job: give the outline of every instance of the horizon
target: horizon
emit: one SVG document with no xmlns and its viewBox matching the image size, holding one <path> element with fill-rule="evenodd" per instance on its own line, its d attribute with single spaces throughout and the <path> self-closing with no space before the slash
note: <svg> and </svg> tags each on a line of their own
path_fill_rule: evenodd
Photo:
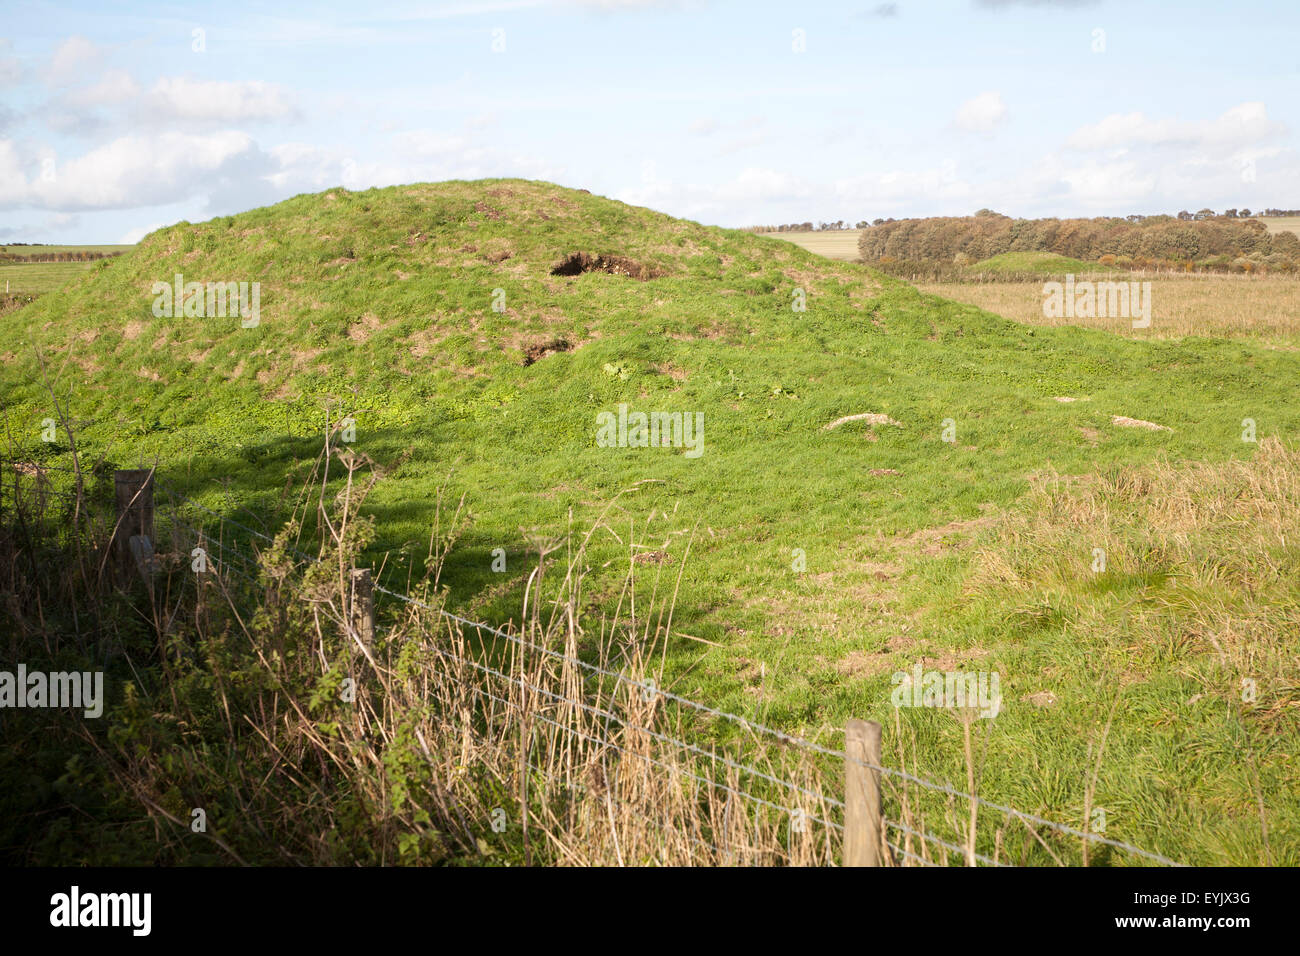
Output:
<svg viewBox="0 0 1300 956">
<path fill-rule="evenodd" d="M 15 246 L 88 246 L 134 245 L 145 236 L 140 236 L 134 242 L 108 241 L 93 238 L 76 242 L 47 242 L 20 240 L 8 240 L 0 242 L 0 248 Z M 1123 219 L 1136 215 L 1145 218 L 1169 217 L 1174 219 L 1180 214 L 1175 212 L 1155 212 L 1146 214 L 1100 213 L 1094 215 L 1073 217 L 1054 215 L 1027 217 L 1007 216 L 1014 219 Z M 197 224 L 227 215 L 237 215 L 276 205 L 303 196 L 321 195 L 337 189 L 353 191 L 337 184 L 313 192 L 296 194 L 263 206 L 240 210 L 191 222 Z M 1259 210 L 1251 211 L 1248 216 L 1232 217 L 1246 219 L 1291 218 L 1298 214 L 1294 211 L 1266 205 Z M 999 216 L 1007 215 L 998 210 L 983 208 L 966 213 L 960 213 L 943 216 L 911 216 L 883 217 L 887 222 L 933 218 L 973 218 L 983 211 Z M 858 228 L 847 220 L 811 220 L 812 231 L 854 231 Z M 396 188 L 416 186 L 435 186 L 446 183 L 461 182 L 481 182 L 510 177 L 485 177 L 480 180 L 447 180 L 432 182 L 395 183 L 388 186 L 366 188 Z M 755 229 L 770 225 L 791 225 L 810 220 L 795 220 L 790 223 L 749 223 L 738 226 L 724 226 L 720 228 Z M 524 180 L 529 182 L 569 189 L 582 189 L 541 180 Z M 841 230 L 831 230 L 821 228 L 841 221 L 845 223 Z M 676 217 L 705 226 L 719 225 L 681 217 Z M 161 224 L 155 228 L 167 228 L 187 220 L 178 220 L 174 223 Z M 616 197 L 591 193 L 598 198 L 616 200 Z M 666 210 L 649 207 L 640 207 L 670 215 Z M 1214 210 L 1216 217 L 1222 217 L 1225 210 Z M 1201 210 L 1179 210 L 1194 214 Z M 1271 216 L 1266 210 L 1275 210 Z"/>
</svg>

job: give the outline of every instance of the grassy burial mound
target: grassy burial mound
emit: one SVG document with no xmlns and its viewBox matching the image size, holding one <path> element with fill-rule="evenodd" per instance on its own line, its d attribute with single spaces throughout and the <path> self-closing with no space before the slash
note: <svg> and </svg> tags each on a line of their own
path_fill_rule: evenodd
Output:
<svg viewBox="0 0 1300 956">
<path fill-rule="evenodd" d="M 1093 262 L 1088 262 L 1048 252 L 1030 251 L 1001 253 L 966 267 L 968 272 L 981 273 L 1036 273 L 1048 276 L 1062 276 L 1068 273 L 1087 274 L 1112 270 Z"/>
<path fill-rule="evenodd" d="M 1028 327 L 931 295 L 857 264 L 828 261 L 791 244 L 701 225 L 546 183 L 493 179 L 307 195 L 235 216 L 157 230 L 126 256 L 98 263 L 67 287 L 0 318 L 4 400 L 14 456 L 67 463 L 67 430 L 43 442 L 43 423 L 65 399 L 81 455 L 129 466 L 156 458 L 167 480 L 215 510 L 271 521 L 283 512 L 281 491 L 307 477 L 328 421 L 354 420 L 352 447 L 385 471 L 366 506 L 374 522 L 374 563 L 393 587 L 419 575 L 438 507 L 463 499 L 469 521 L 442 573 L 455 609 L 499 623 L 517 614 L 536 556 L 593 527 L 586 611 L 598 616 L 616 602 L 628 575 L 677 597 L 663 679 L 677 692 L 833 743 L 849 716 L 894 722 L 891 675 L 914 667 L 1000 672 L 1004 705 L 990 727 L 982 794 L 1079 824 L 1085 803 L 1110 808 L 1110 832 L 1181 859 L 1300 863 L 1295 695 L 1297 511 L 1270 505 L 1292 485 L 1238 476 L 1264 449 L 1242 438 L 1246 418 L 1262 440 L 1281 436 L 1263 469 L 1287 472 L 1298 424 L 1296 353 L 1216 340 L 1136 341 L 1093 330 Z M 1231 494 L 1197 505 L 1197 488 L 1247 486 L 1277 534 L 1257 539 L 1276 575 L 1225 567 L 1212 592 L 1183 585 L 1248 526 L 1233 518 Z M 960 726 L 941 710 L 902 710 L 901 718 L 935 774 L 963 780 Z M 1138 480 L 1151 502 L 1176 492 L 1216 520 L 1211 533 L 1190 539 L 1178 515 L 1159 533 L 1146 525 L 1131 491 Z M 214 283 L 258 283 L 255 317 L 206 294 Z M 1097 738 L 1113 713 L 1104 764 L 1092 780 Z M 1255 675 L 1257 697 L 1241 706 L 1240 679 Z M 1188 480 L 1201 468 L 1227 469 L 1216 483 Z M 1091 572 L 1094 548 L 1113 554 L 1104 571 Z M 638 415 L 656 430 L 658 446 L 642 439 Z M 181 278 L 180 300 L 155 292 Z M 1263 800 L 1271 845 L 1260 833 Z"/>
</svg>

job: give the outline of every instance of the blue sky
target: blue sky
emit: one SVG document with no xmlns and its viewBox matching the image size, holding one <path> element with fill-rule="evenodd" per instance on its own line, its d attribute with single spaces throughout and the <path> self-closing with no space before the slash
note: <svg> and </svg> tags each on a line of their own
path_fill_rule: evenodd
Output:
<svg viewBox="0 0 1300 956">
<path fill-rule="evenodd" d="M 713 224 L 725 225 L 970 213 L 984 206 L 1012 215 L 1100 215 L 1269 206 L 1300 207 L 1300 7 L 1293 2 L 1053 2 L 1049 0 L 909 0 L 794 4 L 705 0 L 491 0 L 442 3 L 35 3 L 8 0 L 0 22 L 0 241 L 116 242 L 182 219 L 198 221 L 341 184 L 352 189 L 419 181 L 506 175 L 545 179 Z"/>
</svg>

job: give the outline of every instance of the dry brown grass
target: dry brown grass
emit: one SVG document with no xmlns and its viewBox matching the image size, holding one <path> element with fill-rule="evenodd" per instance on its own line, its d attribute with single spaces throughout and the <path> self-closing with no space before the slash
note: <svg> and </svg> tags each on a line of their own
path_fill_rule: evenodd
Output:
<svg viewBox="0 0 1300 956">
<path fill-rule="evenodd" d="M 224 823 L 208 831 L 210 851 L 228 863 L 266 863 L 264 834 L 277 834 L 270 862 L 316 865 L 466 862 L 548 865 L 823 865 L 835 862 L 840 846 L 832 828 L 811 821 L 834 819 L 836 800 L 821 795 L 824 770 L 811 755 L 744 730 L 732 743 L 708 742 L 716 717 L 676 705 L 663 695 L 662 650 L 671 626 L 680 562 L 646 542 L 632 542 L 620 614 L 588 622 L 581 612 L 588 543 L 605 518 L 572 542 L 540 544 L 518 625 L 495 633 L 444 617 L 437 579 L 446 555 L 465 526 L 462 500 L 430 535 L 429 580 L 369 637 L 357 612 L 352 572 L 371 531 L 359 512 L 378 476 L 365 461 L 327 450 L 317 464 L 316 482 L 342 469 L 344 486 L 336 498 L 302 489 L 299 512 L 281 537 L 258 553 L 204 541 L 217 564 L 195 584 L 190 567 L 194 517 L 170 499 L 158 514 L 157 574 L 148 580 L 143 611 L 161 646 L 196 649 L 165 654 L 162 698 L 148 699 L 131 745 L 80 734 L 124 794 L 137 803 L 156 836 L 159 859 L 182 859 L 194 842 L 177 793 L 204 793 Z M 48 479 L 38 470 L 13 493 L 32 520 L 49 509 Z M 317 560 L 308 560 L 290 545 L 315 511 L 322 528 Z M 0 535 L 0 580 L 11 581 L 26 568 Z M 180 687 L 211 667 L 218 687 L 218 701 Z M 45 625 L 34 616 L 16 613 L 14 631 L 37 640 Z M 170 736 L 173 725 L 188 728 L 184 745 Z M 344 680 L 355 682 L 355 700 L 339 693 Z M 209 732 L 227 740 L 211 749 L 203 740 Z M 95 548 L 78 552 L 91 569 Z"/>
<path fill-rule="evenodd" d="M 1258 217 L 1260 222 L 1264 223 L 1269 233 L 1274 234 L 1288 231 L 1300 235 L 1300 217 Z"/>
<path fill-rule="evenodd" d="M 1084 327 L 1106 330 L 1138 338 L 1178 338 L 1191 335 L 1256 338 L 1276 344 L 1293 345 L 1300 341 L 1300 280 L 1273 276 L 1161 275 L 1133 274 L 1132 281 L 1152 281 L 1151 327 L 1133 330 L 1131 318 L 1046 318 L 1043 314 L 1043 282 L 1059 277 L 1044 277 L 1043 281 L 1000 283 L 918 283 L 922 291 L 976 306 L 1009 319 L 1031 325 Z M 1115 281 L 1127 281 L 1127 275 L 1108 277 Z"/>
<path fill-rule="evenodd" d="M 788 241 L 810 251 L 831 259 L 856 262 L 859 258 L 858 241 L 861 230 L 854 230 L 771 233 L 760 233 L 764 236 Z"/>
<path fill-rule="evenodd" d="M 1052 473 L 1033 477 L 1025 510 L 1005 517 L 997 546 L 983 549 L 970 588 L 996 583 L 1026 594 L 1038 588 L 1061 589 L 1091 576 L 1087 566 L 1095 546 L 1104 550 L 1111 568 L 1145 568 L 1164 571 L 1177 585 L 1140 624 L 1128 620 L 1124 626 L 1139 631 L 1127 637 L 1138 645 L 1159 646 L 1164 627 L 1214 654 L 1223 664 L 1248 675 L 1277 677 L 1280 687 L 1295 687 L 1295 609 L 1290 590 L 1295 541 L 1300 540 L 1300 451 L 1271 436 L 1260 441 L 1254 457 L 1217 463 L 1158 463 L 1144 469 L 1071 478 Z"/>
</svg>

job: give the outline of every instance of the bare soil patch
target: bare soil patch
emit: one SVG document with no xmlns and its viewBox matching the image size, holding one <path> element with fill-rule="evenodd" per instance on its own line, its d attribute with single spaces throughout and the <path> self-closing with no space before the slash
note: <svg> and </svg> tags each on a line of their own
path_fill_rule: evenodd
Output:
<svg viewBox="0 0 1300 956">
<path fill-rule="evenodd" d="M 969 538 L 979 531 L 992 525 L 995 520 L 993 514 L 976 518 L 952 521 L 937 527 L 922 529 L 907 536 L 902 543 L 909 548 L 929 556 L 940 555 L 945 549 L 956 549 L 970 543 Z"/>
<path fill-rule="evenodd" d="M 1086 426 L 1077 426 L 1078 430 L 1087 441 L 1094 447 L 1098 444 L 1102 436 L 1100 430 Z"/>
<path fill-rule="evenodd" d="M 670 560 L 670 556 L 666 551 L 658 550 L 639 552 L 632 559 L 634 563 L 643 564 L 661 564 Z"/>
<path fill-rule="evenodd" d="M 594 256 L 584 252 L 577 252 L 566 257 L 552 267 L 549 274 L 561 276 L 575 276 L 589 272 L 604 272 L 609 274 L 625 276 L 644 281 L 662 276 L 662 272 L 654 268 L 625 257 L 600 255 Z"/>
<path fill-rule="evenodd" d="M 560 337 L 527 346 L 524 350 L 525 354 L 523 365 L 526 367 L 547 356 L 555 353 L 572 351 L 573 345 L 566 338 Z"/>
<path fill-rule="evenodd" d="M 689 378 L 689 374 L 683 369 L 671 363 L 660 363 L 652 366 L 655 371 L 659 374 L 665 375 L 678 382 L 684 381 Z"/>
<path fill-rule="evenodd" d="M 366 342 L 373 332 L 383 326 L 375 314 L 367 312 L 350 325 L 347 330 L 348 338 L 356 342 Z"/>
</svg>

